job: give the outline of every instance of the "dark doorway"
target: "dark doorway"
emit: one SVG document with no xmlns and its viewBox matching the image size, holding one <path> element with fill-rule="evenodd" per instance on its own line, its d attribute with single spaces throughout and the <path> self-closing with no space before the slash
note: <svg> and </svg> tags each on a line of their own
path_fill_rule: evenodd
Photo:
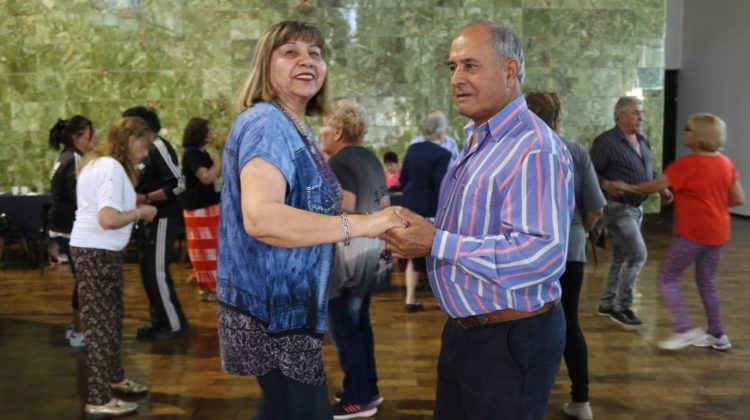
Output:
<svg viewBox="0 0 750 420">
<path fill-rule="evenodd" d="M 675 160 L 677 139 L 677 134 L 676 130 L 677 124 L 677 118 L 679 70 L 665 70 L 664 100 L 663 145 L 662 168 L 664 168 L 669 164 Z"/>
</svg>

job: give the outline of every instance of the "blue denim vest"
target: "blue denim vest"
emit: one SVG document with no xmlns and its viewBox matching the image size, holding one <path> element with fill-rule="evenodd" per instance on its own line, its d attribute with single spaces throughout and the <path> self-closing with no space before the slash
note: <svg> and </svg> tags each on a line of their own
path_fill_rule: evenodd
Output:
<svg viewBox="0 0 750 420">
<path fill-rule="evenodd" d="M 301 138 L 292 122 L 271 104 L 261 102 L 244 111 L 236 120 L 231 130 L 223 151 L 223 186 L 221 196 L 221 214 L 218 243 L 217 298 L 221 303 L 253 316 L 268 324 L 267 331 L 273 333 L 302 328 L 321 333 L 324 329 L 327 301 L 327 284 L 333 260 L 333 244 L 327 244 L 298 248 L 282 248 L 269 245 L 250 236 L 244 231 L 240 193 L 240 171 L 251 158 L 258 157 L 278 168 L 287 181 L 286 205 L 316 213 L 332 215 L 336 208 L 336 185 L 332 185 L 323 178 L 306 145 Z M 288 222 L 287 229 L 295 229 L 294 222 Z"/>
</svg>

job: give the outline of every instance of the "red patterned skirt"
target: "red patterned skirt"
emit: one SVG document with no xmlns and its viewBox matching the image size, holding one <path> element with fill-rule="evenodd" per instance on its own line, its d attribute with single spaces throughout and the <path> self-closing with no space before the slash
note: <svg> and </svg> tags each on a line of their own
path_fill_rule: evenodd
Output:
<svg viewBox="0 0 750 420">
<path fill-rule="evenodd" d="M 220 203 L 205 208 L 193 210 L 183 210 L 186 234 L 188 254 L 193 268 L 199 289 L 214 292 L 216 287 L 217 255 L 217 245 L 220 210 Z"/>
</svg>

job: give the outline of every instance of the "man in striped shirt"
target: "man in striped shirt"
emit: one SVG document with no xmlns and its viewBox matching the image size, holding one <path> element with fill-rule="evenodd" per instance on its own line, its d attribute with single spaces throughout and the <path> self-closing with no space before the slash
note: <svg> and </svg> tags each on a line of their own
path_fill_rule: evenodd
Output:
<svg viewBox="0 0 750 420">
<path fill-rule="evenodd" d="M 599 178 L 601 188 L 605 193 L 607 200 L 604 219 L 608 228 L 614 239 L 613 255 L 605 287 L 598 310 L 598 315 L 607 316 L 627 329 L 636 329 L 642 326 L 642 322 L 632 310 L 633 292 L 639 274 L 647 259 L 647 249 L 640 230 L 643 217 L 642 203 L 649 196 L 622 192 L 611 181 L 624 181 L 630 184 L 637 184 L 649 181 L 656 177 L 649 142 L 640 132 L 644 114 L 643 102 L 638 97 L 624 96 L 617 101 L 614 111 L 615 127 L 599 135 L 594 141 L 590 151 L 591 159 Z M 664 205 L 672 202 L 672 192 L 665 188 L 660 194 Z"/>
<path fill-rule="evenodd" d="M 431 286 L 441 307 L 449 316 L 443 331 L 439 362 L 435 419 L 543 418 L 548 397 L 558 371 L 564 345 L 565 321 L 558 301 L 561 294 L 559 278 L 565 267 L 568 233 L 574 207 L 574 192 L 571 157 L 563 143 L 549 127 L 528 109 L 520 88 L 524 73 L 523 50 L 519 39 L 509 26 L 492 21 L 476 21 L 464 27 L 452 42 L 449 55 L 452 93 L 459 113 L 473 120 L 464 129 L 466 141 L 464 149 L 443 179 L 434 225 L 407 210 L 400 213 L 409 224 L 407 228 L 394 230 L 385 235 L 389 247 L 397 257 L 413 257 L 426 255 Z"/>
</svg>

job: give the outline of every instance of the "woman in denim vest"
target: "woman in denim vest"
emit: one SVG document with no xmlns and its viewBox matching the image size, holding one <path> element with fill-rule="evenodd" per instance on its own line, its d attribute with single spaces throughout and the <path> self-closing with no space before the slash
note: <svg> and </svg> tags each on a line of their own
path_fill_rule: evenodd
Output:
<svg viewBox="0 0 750 420">
<path fill-rule="evenodd" d="M 370 216 L 341 213 L 341 188 L 317 145 L 317 141 L 305 121 L 307 115 L 325 115 L 328 104 L 324 39 L 318 29 L 309 24 L 286 20 L 270 27 L 259 40 L 252 59 L 249 75 L 239 97 L 240 114 L 231 130 L 223 152 L 224 182 L 222 191 L 217 282 L 218 317 L 222 368 L 232 374 L 257 376 L 265 399 L 259 418 L 308 419 L 331 419 L 322 358 L 322 339 L 327 307 L 327 283 L 333 260 L 333 243 L 357 237 L 375 237 L 389 229 L 404 226 L 394 206 Z"/>
</svg>

